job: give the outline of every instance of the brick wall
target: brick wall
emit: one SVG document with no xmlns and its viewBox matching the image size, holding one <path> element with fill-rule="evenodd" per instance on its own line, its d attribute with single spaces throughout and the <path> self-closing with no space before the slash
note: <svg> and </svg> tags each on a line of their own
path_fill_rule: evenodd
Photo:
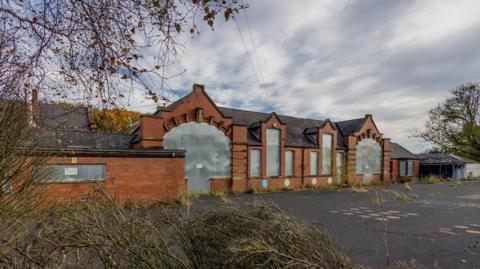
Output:
<svg viewBox="0 0 480 269">
<path fill-rule="evenodd" d="M 73 182 L 57 183 L 51 182 L 43 183 L 41 187 L 49 200 L 65 200 L 75 198 L 89 194 L 98 187 L 102 187 L 118 201 L 122 203 L 129 200 L 140 202 L 170 202 L 183 193 L 185 189 L 184 158 L 180 157 L 77 157 L 73 162 L 80 164 L 104 164 L 106 167 L 106 180 L 95 182 Z M 55 157 L 50 160 L 50 164 L 72 164 L 72 158 L 70 157 Z"/>
<path fill-rule="evenodd" d="M 399 174 L 399 160 L 397 159 L 392 159 L 390 163 L 392 168 L 391 169 L 391 179 L 394 180 L 398 179 L 400 177 Z M 419 160 L 413 160 L 413 166 L 414 168 L 413 173 L 413 177 L 418 178 L 419 176 Z"/>
</svg>

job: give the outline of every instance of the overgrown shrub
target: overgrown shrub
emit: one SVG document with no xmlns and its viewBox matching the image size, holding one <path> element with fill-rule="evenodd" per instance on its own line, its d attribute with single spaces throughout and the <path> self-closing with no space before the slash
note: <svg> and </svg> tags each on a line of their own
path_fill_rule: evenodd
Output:
<svg viewBox="0 0 480 269">
<path fill-rule="evenodd" d="M 251 204 L 240 206 L 223 206 L 208 210 L 187 211 L 182 207 L 176 207 L 159 205 L 147 207 L 131 205 L 127 208 L 121 207 L 110 201 L 93 200 L 88 202 L 64 204 L 50 209 L 29 211 L 2 216 L 1 222 L 2 228 L 0 248 L 0 267 L 11 268 L 209 268 L 353 268 L 352 264 L 346 256 L 335 248 L 325 233 L 312 225 L 293 219 L 276 207 L 260 204 Z"/>
</svg>

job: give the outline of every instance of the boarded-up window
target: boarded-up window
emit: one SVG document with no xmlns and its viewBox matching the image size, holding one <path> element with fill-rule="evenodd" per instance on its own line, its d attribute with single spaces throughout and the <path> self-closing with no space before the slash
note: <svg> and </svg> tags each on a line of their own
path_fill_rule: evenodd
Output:
<svg viewBox="0 0 480 269">
<path fill-rule="evenodd" d="M 331 134 L 323 134 L 322 147 L 322 174 L 325 175 L 331 175 L 332 173 L 332 151 L 333 135 Z"/>
<path fill-rule="evenodd" d="M 267 172 L 267 176 L 280 176 L 280 129 L 271 129 L 267 129 L 266 133 L 267 135 L 267 154 L 266 158 Z"/>
<path fill-rule="evenodd" d="M 106 176 L 106 170 L 105 165 L 97 164 L 82 164 L 80 165 L 51 165 L 47 166 L 51 169 L 52 174 L 51 179 L 55 181 L 62 181 L 66 182 L 73 181 L 84 181 L 101 180 L 105 180 Z"/>
<path fill-rule="evenodd" d="M 410 160 L 409 160 L 407 164 L 408 164 L 407 167 L 407 176 L 413 176 L 414 168 L 414 162 Z"/>
<path fill-rule="evenodd" d="M 250 150 L 250 160 L 249 164 L 250 176 L 253 177 L 257 177 L 261 176 L 261 152 L 262 151 L 254 149 L 256 150 Z"/>
<path fill-rule="evenodd" d="M 367 173 L 365 174 L 381 173 L 382 169 L 381 170 L 382 164 L 382 150 L 379 144 L 375 140 L 366 138 L 362 140 L 357 144 L 356 151 L 356 174 L 362 174 Z"/>
<path fill-rule="evenodd" d="M 402 177 L 406 176 L 406 169 L 407 163 L 408 162 L 400 160 L 402 161 L 399 161 L 399 176 Z"/>
<path fill-rule="evenodd" d="M 311 152 L 310 153 L 310 175 L 314 176 L 318 175 L 318 152 L 313 151 Z"/>
<path fill-rule="evenodd" d="M 285 151 L 285 175 L 288 176 L 293 176 L 294 174 L 294 151 Z"/>
</svg>

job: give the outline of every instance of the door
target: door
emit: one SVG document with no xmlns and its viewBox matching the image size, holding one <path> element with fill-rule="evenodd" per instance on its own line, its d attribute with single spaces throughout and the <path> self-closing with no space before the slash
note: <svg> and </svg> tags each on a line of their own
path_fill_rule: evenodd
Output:
<svg viewBox="0 0 480 269">
<path fill-rule="evenodd" d="M 210 192 L 210 179 L 215 178 L 230 178 L 231 174 L 231 144 L 229 138 L 216 128 L 206 123 L 187 123 L 179 126 L 173 129 L 164 136 L 164 143 L 165 149 L 176 150 L 186 150 L 185 165 L 185 174 L 188 180 L 188 188 L 189 192 Z"/>
</svg>

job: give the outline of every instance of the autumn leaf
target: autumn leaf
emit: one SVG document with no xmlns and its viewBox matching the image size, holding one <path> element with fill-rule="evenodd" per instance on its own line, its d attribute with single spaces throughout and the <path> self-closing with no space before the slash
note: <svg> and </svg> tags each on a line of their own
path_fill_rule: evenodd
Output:
<svg viewBox="0 0 480 269">
<path fill-rule="evenodd" d="M 176 31 L 179 33 L 181 32 L 181 28 L 180 24 L 175 24 Z"/>
</svg>

